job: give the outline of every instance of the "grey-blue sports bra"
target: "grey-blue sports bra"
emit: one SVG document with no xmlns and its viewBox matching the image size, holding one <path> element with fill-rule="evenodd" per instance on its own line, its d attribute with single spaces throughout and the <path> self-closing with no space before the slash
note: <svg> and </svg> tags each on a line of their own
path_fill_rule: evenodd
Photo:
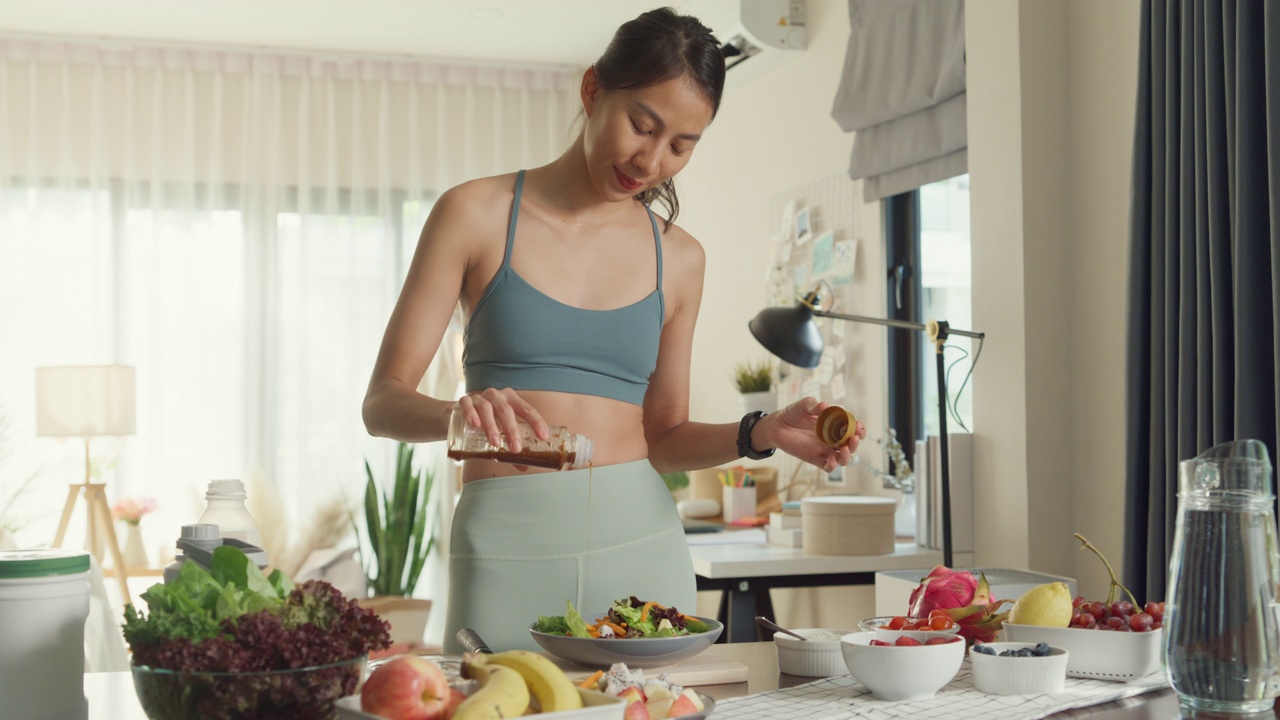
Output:
<svg viewBox="0 0 1280 720">
<path fill-rule="evenodd" d="M 492 387 L 577 393 L 605 397 L 641 405 L 657 360 L 664 313 L 661 242 L 656 217 L 648 211 L 654 234 L 657 262 L 657 289 L 636 303 L 612 310 L 590 310 L 563 304 L 529 285 L 510 265 L 525 172 L 521 169 L 517 175 L 503 262 L 473 311 L 465 329 L 463 360 L 466 389 L 470 392 Z M 566 268 L 567 272 L 590 272 L 584 268 Z"/>
</svg>

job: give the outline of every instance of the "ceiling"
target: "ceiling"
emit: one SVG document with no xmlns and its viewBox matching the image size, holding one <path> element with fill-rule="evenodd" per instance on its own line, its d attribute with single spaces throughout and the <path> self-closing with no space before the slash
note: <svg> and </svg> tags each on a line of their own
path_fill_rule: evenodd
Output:
<svg viewBox="0 0 1280 720">
<path fill-rule="evenodd" d="M 599 56 L 617 26 L 650 8 L 668 5 L 697 16 L 715 32 L 737 24 L 739 0 L 529 0 L 17 0 L 0 3 L 0 33 L 68 35 L 172 43 L 187 43 L 384 54 L 586 67 Z"/>
</svg>

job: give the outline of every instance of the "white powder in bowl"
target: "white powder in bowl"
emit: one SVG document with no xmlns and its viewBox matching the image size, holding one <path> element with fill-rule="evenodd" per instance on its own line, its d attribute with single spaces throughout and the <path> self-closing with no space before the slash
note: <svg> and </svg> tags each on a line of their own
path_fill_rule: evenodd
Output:
<svg viewBox="0 0 1280 720">
<path fill-rule="evenodd" d="M 838 641 L 842 638 L 842 633 L 826 630 L 816 630 L 802 633 L 808 640 L 825 641 Z"/>
</svg>

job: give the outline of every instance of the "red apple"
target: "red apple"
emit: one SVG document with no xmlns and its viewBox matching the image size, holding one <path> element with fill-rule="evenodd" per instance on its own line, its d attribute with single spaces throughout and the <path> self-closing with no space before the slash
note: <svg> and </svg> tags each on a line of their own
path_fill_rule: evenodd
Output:
<svg viewBox="0 0 1280 720">
<path fill-rule="evenodd" d="M 454 687 L 450 687 L 449 696 L 446 700 L 446 704 L 443 716 L 443 720 L 450 720 L 457 708 L 467 697 L 465 693 Z"/>
<path fill-rule="evenodd" d="M 629 686 L 619 693 L 618 697 L 625 699 L 629 705 L 637 703 L 646 703 L 648 699 L 644 692 L 640 688 L 633 686 Z"/>
<path fill-rule="evenodd" d="M 686 715 L 693 715 L 697 712 L 703 711 L 703 703 L 695 692 L 688 688 L 687 691 L 681 693 L 676 696 L 676 702 L 671 703 L 671 710 L 667 710 L 667 717 L 683 717 Z"/>
<path fill-rule="evenodd" d="M 652 720 L 648 710 L 647 705 L 643 702 L 633 701 L 628 704 L 624 712 L 623 720 Z"/>
<path fill-rule="evenodd" d="M 365 712 L 377 715 L 393 720 L 443 720 L 451 694 L 447 679 L 442 669 L 433 662 L 414 656 L 399 656 L 385 663 L 373 671 L 365 683 L 361 692 L 361 709 Z"/>
<path fill-rule="evenodd" d="M 697 713 L 699 709 L 688 695 L 682 694 L 676 697 L 669 710 L 668 717 L 672 718 L 676 718 Z"/>
<path fill-rule="evenodd" d="M 651 699 L 646 704 L 651 720 L 661 720 L 670 717 L 670 710 L 674 702 L 674 698 L 668 694 L 666 698 Z"/>
</svg>

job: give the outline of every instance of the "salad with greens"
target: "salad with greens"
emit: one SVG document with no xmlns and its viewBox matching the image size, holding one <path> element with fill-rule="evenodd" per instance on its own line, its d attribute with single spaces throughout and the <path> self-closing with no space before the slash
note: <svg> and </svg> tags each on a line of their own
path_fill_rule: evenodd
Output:
<svg viewBox="0 0 1280 720">
<path fill-rule="evenodd" d="M 534 626 L 536 632 L 582 638 L 613 638 L 617 639 L 673 637 L 707 632 L 710 628 L 705 622 L 695 617 L 683 614 L 674 607 L 666 607 L 654 601 L 644 601 L 633 596 L 614 602 L 606 616 L 599 618 L 593 623 L 588 623 L 574 607 L 571 601 L 566 601 L 567 609 L 564 616 L 540 616 Z"/>
<path fill-rule="evenodd" d="M 131 605 L 126 607 L 123 633 L 132 651 L 134 664 L 182 672 L 202 671 L 231 672 L 284 670 L 329 664 L 357 658 L 390 645 L 389 626 L 374 613 L 346 598 L 329 583 L 313 580 L 296 585 L 279 569 L 266 576 L 240 549 L 224 545 L 214 549 L 209 571 L 191 560 L 183 564 L 174 582 L 155 584 L 142 595 L 149 610 L 144 614 Z"/>
</svg>

